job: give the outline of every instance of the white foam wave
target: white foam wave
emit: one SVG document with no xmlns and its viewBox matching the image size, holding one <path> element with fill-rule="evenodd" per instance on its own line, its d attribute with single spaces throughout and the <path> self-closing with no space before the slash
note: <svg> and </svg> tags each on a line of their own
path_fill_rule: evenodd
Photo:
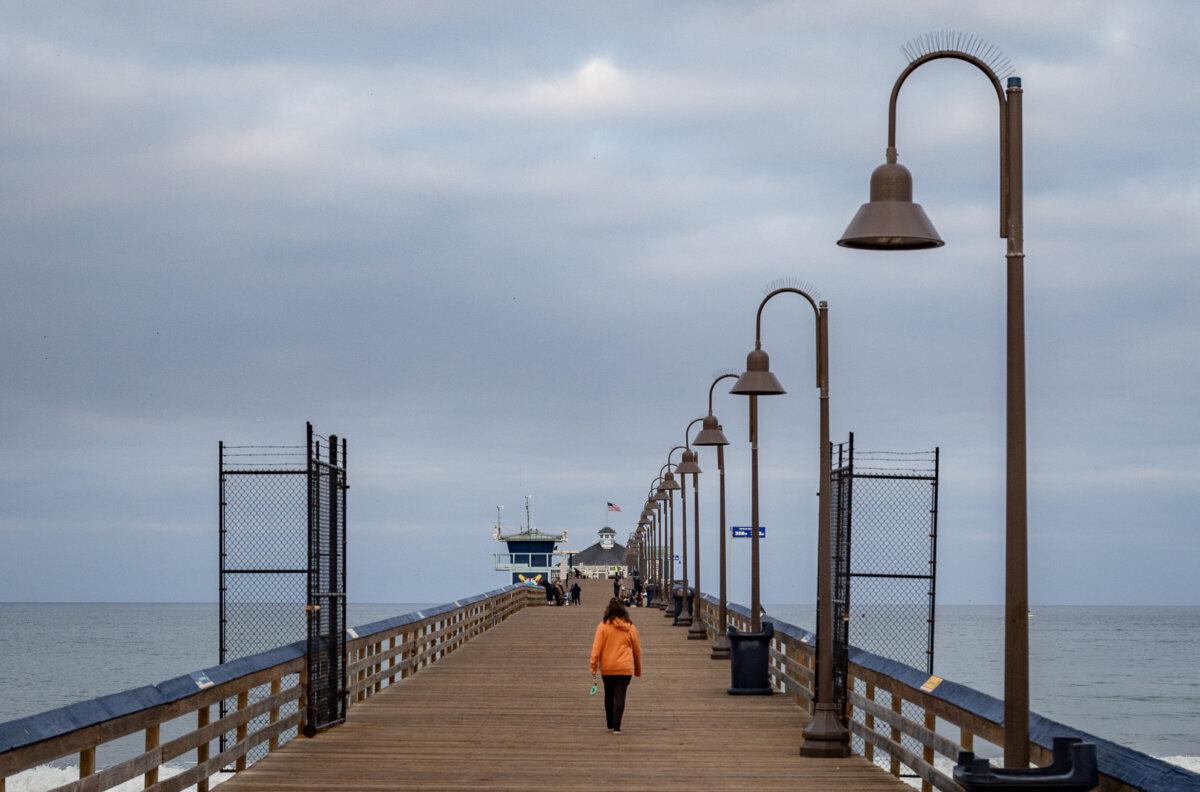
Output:
<svg viewBox="0 0 1200 792">
<path fill-rule="evenodd" d="M 1177 755 L 1173 756 L 1157 757 L 1161 760 L 1176 765 L 1193 772 L 1200 773 L 1200 756 Z"/>
<path fill-rule="evenodd" d="M 65 784 L 78 780 L 78 768 L 42 765 L 8 777 L 6 788 L 7 792 L 44 792 Z M 137 792 L 143 789 L 143 777 L 139 776 L 114 787 L 110 787 L 111 792 Z M 159 779 L 169 778 L 190 768 L 184 766 L 168 764 L 160 766 Z M 210 786 L 214 786 L 231 777 L 231 773 L 219 773 L 210 777 Z M 187 788 L 184 792 L 195 792 L 195 786 Z"/>
</svg>

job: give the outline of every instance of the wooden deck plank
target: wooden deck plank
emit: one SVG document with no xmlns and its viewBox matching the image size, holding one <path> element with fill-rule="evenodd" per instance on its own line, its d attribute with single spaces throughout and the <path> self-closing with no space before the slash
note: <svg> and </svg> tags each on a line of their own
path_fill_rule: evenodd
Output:
<svg viewBox="0 0 1200 792">
<path fill-rule="evenodd" d="M 685 640 L 685 628 L 673 628 L 657 609 L 631 609 L 644 645 L 644 677 L 632 682 L 621 735 L 610 734 L 605 727 L 602 695 L 588 698 L 587 656 L 594 628 L 612 587 L 607 583 L 586 581 L 582 607 L 530 608 L 471 641 L 437 664 L 351 708 L 347 722 L 312 739 L 297 738 L 219 787 L 224 792 L 268 790 L 480 789 L 521 790 L 552 784 L 585 790 L 621 787 L 667 789 L 895 790 L 909 788 L 858 756 L 839 761 L 804 759 L 797 753 L 806 714 L 786 697 L 730 697 L 724 691 L 729 682 L 728 663 L 709 660 L 707 642 Z"/>
</svg>

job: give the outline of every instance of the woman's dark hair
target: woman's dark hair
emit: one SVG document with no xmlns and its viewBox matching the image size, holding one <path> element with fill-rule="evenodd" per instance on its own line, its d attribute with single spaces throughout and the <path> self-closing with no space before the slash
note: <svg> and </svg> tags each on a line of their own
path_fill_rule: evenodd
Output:
<svg viewBox="0 0 1200 792">
<path fill-rule="evenodd" d="M 606 607 L 602 621 L 607 623 L 619 618 L 626 621 L 630 621 L 628 613 L 624 605 L 616 598 L 612 598 Z"/>
</svg>

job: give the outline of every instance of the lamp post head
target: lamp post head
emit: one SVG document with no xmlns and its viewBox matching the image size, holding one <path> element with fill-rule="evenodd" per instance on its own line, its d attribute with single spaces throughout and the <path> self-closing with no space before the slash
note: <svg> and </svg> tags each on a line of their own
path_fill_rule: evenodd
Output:
<svg viewBox="0 0 1200 792">
<path fill-rule="evenodd" d="M 696 436 L 691 443 L 696 446 L 725 446 L 730 444 L 715 416 L 710 414 L 704 418 L 701 431 Z"/>
<path fill-rule="evenodd" d="M 912 201 L 912 176 L 907 168 L 895 162 L 888 162 L 874 169 L 870 181 L 870 202 L 862 204 L 837 244 L 849 248 L 880 250 L 911 250 L 941 247 L 944 243 L 921 206 Z"/>
<path fill-rule="evenodd" d="M 681 476 L 687 474 L 698 474 L 702 472 L 697 462 L 696 453 L 690 450 L 684 450 L 682 454 L 681 462 L 676 466 L 676 470 Z"/>
<path fill-rule="evenodd" d="M 652 500 L 661 502 L 663 501 L 667 501 L 670 497 L 667 491 L 660 486 L 656 491 L 656 492 Z"/>
<path fill-rule="evenodd" d="M 729 393 L 739 395 L 753 395 L 757 396 L 778 395 L 786 393 L 779 381 L 769 369 L 769 357 L 757 341 L 755 348 L 747 356 L 746 370 L 738 379 Z"/>
<path fill-rule="evenodd" d="M 660 487 L 660 491 L 667 492 L 677 490 L 681 488 L 679 483 L 674 478 L 672 471 L 668 470 L 663 478 L 663 482 Z"/>
</svg>

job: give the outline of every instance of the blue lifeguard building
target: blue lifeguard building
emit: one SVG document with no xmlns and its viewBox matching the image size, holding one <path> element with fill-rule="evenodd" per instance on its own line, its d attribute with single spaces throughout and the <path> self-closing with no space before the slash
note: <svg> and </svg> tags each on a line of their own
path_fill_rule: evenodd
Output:
<svg viewBox="0 0 1200 792">
<path fill-rule="evenodd" d="M 545 533 L 533 527 L 531 522 L 529 496 L 525 496 L 526 523 L 520 532 L 504 534 L 500 522 L 498 509 L 493 538 L 506 543 L 507 552 L 494 554 L 496 570 L 511 573 L 511 583 L 522 583 L 530 585 L 540 585 L 542 581 L 551 579 L 553 570 L 558 564 L 556 558 L 565 556 L 567 552 L 558 550 L 558 544 L 567 540 L 566 530 L 556 535 Z"/>
</svg>

